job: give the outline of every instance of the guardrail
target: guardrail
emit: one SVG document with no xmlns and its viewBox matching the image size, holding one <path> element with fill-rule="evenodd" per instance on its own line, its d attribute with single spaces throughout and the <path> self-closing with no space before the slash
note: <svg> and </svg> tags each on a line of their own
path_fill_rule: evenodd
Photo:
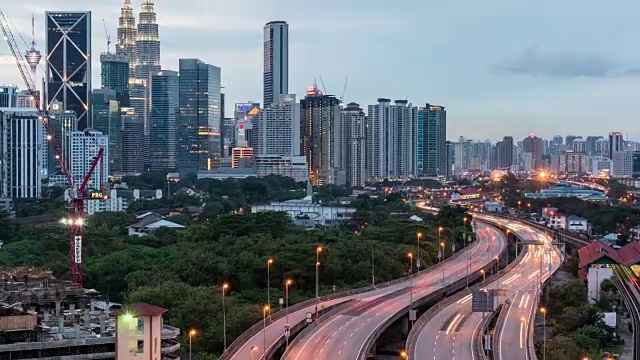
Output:
<svg viewBox="0 0 640 360">
<path fill-rule="evenodd" d="M 371 286 L 338 292 L 333 294 L 323 296 L 319 298 L 318 302 L 324 302 L 334 300 L 345 297 L 353 296 L 392 286 L 409 280 L 409 276 L 405 276 L 397 279 Z M 235 353 L 244 346 L 246 341 L 257 335 L 263 328 L 263 322 L 261 321 L 252 326 L 233 341 L 218 360 L 230 360 L 237 354 Z M 479 243 L 476 241 L 454 254 L 445 261 L 431 266 L 413 275 L 414 276 L 421 276 L 439 270 L 449 262 L 455 259 L 479 244 Z M 314 298 L 293 305 L 288 308 L 289 315 L 312 305 L 316 304 L 316 299 Z M 286 316 L 284 309 L 271 314 L 271 323 L 280 320 Z"/>
<path fill-rule="evenodd" d="M 358 356 L 357 360 L 366 360 L 370 350 L 383 332 L 393 323 L 409 312 L 409 305 L 407 305 L 388 319 L 371 334 L 369 336 L 362 347 L 363 351 Z M 467 278 L 463 277 L 443 288 L 437 290 L 422 298 L 414 299 L 413 307 L 416 308 L 428 303 L 438 298 L 442 298 L 449 294 L 457 292 L 466 287 L 467 283 Z M 469 274 L 469 281 L 472 282 L 477 280 L 482 277 L 481 273 L 478 270 L 473 273 Z M 482 268 L 485 272 L 489 270 L 493 267 L 493 258 L 489 263 Z M 504 252 L 505 252 L 507 248 L 506 245 L 499 256 L 501 257 Z"/>
<path fill-rule="evenodd" d="M 640 305 L 639 295 L 634 294 L 633 286 L 629 284 L 621 270 L 618 266 L 614 266 L 614 280 L 617 286 L 621 291 L 622 298 L 626 305 L 632 320 L 633 339 L 634 339 L 632 360 L 640 360 Z"/>
</svg>

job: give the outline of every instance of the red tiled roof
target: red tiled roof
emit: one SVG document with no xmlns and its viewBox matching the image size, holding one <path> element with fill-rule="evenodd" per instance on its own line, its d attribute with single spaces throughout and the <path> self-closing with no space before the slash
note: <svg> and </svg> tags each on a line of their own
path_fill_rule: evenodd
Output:
<svg viewBox="0 0 640 360">
<path fill-rule="evenodd" d="M 167 313 L 168 309 L 145 303 L 139 302 L 140 303 L 135 303 L 124 307 L 116 312 L 115 314 L 118 315 L 129 313 L 136 317 L 145 316 L 158 316 Z"/>
<path fill-rule="evenodd" d="M 480 189 L 472 188 L 463 188 L 456 191 L 461 195 L 470 195 L 477 194 L 481 193 Z"/>
<path fill-rule="evenodd" d="M 620 256 L 616 250 L 605 244 L 599 241 L 594 241 L 578 249 L 578 254 L 580 262 L 579 268 L 583 268 L 604 257 L 607 257 L 618 264 L 623 262 Z"/>
<path fill-rule="evenodd" d="M 636 264 L 640 262 L 640 243 L 632 241 L 617 251 L 624 265 L 629 266 Z"/>
</svg>

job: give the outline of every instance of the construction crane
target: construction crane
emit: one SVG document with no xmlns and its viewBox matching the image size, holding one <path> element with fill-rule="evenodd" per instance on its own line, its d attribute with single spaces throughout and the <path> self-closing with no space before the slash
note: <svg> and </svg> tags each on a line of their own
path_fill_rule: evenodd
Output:
<svg viewBox="0 0 640 360">
<path fill-rule="evenodd" d="M 62 156 L 48 125 L 48 120 L 47 116 L 40 106 L 39 94 L 36 89 L 34 82 L 29 73 L 29 66 L 22 54 L 11 30 L 5 12 L 0 7 L 0 28 L 15 60 L 17 66 L 37 111 L 38 116 L 47 132 L 47 138 L 54 150 L 55 158 L 58 162 L 62 172 L 65 176 L 70 187 L 70 218 L 64 222 L 70 226 L 70 250 L 69 257 L 71 282 L 72 281 L 82 286 L 83 259 L 82 252 L 82 246 L 84 231 L 84 200 L 101 200 L 94 197 L 87 196 L 87 186 L 97 166 L 103 159 L 104 148 L 100 148 L 92 162 L 88 172 L 79 186 L 74 186 L 73 177 Z"/>
<path fill-rule="evenodd" d="M 104 18 L 102 20 L 104 27 L 106 37 L 107 41 L 107 53 L 110 53 L 111 38 L 110 37 Z"/>
</svg>

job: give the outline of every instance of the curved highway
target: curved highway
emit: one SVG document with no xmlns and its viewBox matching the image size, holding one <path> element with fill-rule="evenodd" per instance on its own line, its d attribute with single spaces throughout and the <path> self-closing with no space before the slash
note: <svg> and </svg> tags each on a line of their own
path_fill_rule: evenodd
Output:
<svg viewBox="0 0 640 360">
<path fill-rule="evenodd" d="M 541 245 L 528 245 L 519 262 L 510 271 L 491 283 L 486 284 L 485 289 L 500 289 L 505 291 L 505 298 L 495 300 L 503 303 L 507 297 L 511 304 L 506 310 L 503 322 L 493 343 L 498 345 L 495 360 L 510 360 L 529 359 L 528 351 L 531 323 L 535 318 L 540 280 L 545 281 L 560 265 L 561 257 L 558 249 L 550 244 L 550 238 L 542 231 L 516 223 L 509 223 L 505 220 L 493 218 L 491 220 L 506 226 L 521 238 L 531 240 L 539 240 Z M 409 358 L 415 360 L 433 359 L 476 360 L 473 340 L 481 329 L 483 321 L 483 313 L 472 313 L 471 308 L 471 294 L 443 308 L 427 322 L 413 329 L 414 334 L 408 338 L 416 341 L 407 345 Z"/>
<path fill-rule="evenodd" d="M 368 351 L 365 346 L 383 326 L 388 326 L 391 318 L 402 311 L 406 312 L 411 299 L 416 300 L 427 296 L 442 287 L 443 283 L 442 269 L 424 273 L 414 279 L 414 285 L 412 289 L 407 282 L 395 289 L 384 294 L 376 294 L 363 297 L 360 302 L 345 312 L 334 316 L 331 320 L 308 332 L 291 344 L 283 359 L 292 360 L 351 360 L 365 358 Z M 468 256 L 459 256 L 445 265 L 444 270 L 445 286 L 463 278 L 467 275 L 467 263 L 471 272 L 477 271 L 484 266 L 494 260 L 495 256 L 501 253 L 507 243 L 503 234 L 493 227 L 476 221 L 476 232 L 479 240 L 470 246 Z"/>
</svg>

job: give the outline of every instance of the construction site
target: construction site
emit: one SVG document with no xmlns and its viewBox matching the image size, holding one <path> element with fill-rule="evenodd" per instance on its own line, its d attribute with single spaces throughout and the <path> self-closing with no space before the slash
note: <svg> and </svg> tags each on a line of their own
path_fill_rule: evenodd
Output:
<svg viewBox="0 0 640 360">
<path fill-rule="evenodd" d="M 114 312 L 120 308 L 120 304 L 111 303 L 94 290 L 86 289 L 75 283 L 56 279 L 50 271 L 27 267 L 0 268 L 0 276 L 2 280 L 0 294 L 0 360 L 9 359 L 58 359 L 62 360 L 89 359 L 116 359 L 116 333 Z M 179 329 L 163 325 L 162 330 L 162 359 L 178 359 L 174 354 L 179 349 L 180 345 L 177 339 L 180 333 Z"/>
</svg>

